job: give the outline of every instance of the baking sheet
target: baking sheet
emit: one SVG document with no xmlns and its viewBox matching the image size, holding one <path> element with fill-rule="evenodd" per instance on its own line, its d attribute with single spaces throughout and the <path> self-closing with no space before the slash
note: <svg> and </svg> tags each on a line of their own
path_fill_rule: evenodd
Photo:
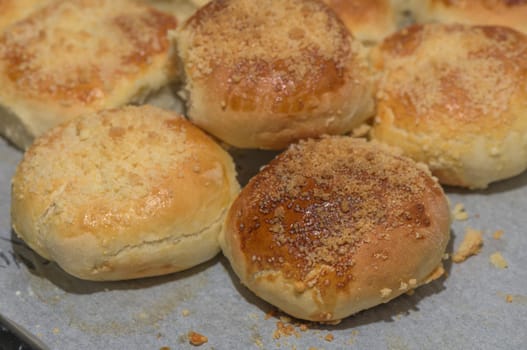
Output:
<svg viewBox="0 0 527 350">
<path fill-rule="evenodd" d="M 290 321 L 278 313 L 272 316 L 273 307 L 261 301 L 241 285 L 230 269 L 225 258 L 218 256 L 211 261 L 187 271 L 166 276 L 114 283 L 99 283 L 82 281 L 68 275 L 55 265 L 42 259 L 16 238 L 10 227 L 10 179 L 22 154 L 0 139 L 0 312 L 29 330 L 52 349 L 162 349 L 192 349 L 187 338 L 188 331 L 195 331 L 209 337 L 202 349 L 352 349 L 527 349 L 527 253 L 527 173 L 509 180 L 493 184 L 487 191 L 471 192 L 449 188 L 447 193 L 452 204 L 463 203 L 469 215 L 467 221 L 454 221 L 449 251 L 459 246 L 467 227 L 483 230 L 485 244 L 481 253 L 460 264 L 445 263 L 448 276 L 420 288 L 412 296 L 404 295 L 395 300 L 348 318 L 337 326 L 308 324 L 306 329 L 293 321 L 288 330 L 276 332 L 278 323 Z M 243 183 L 274 155 L 270 152 L 238 151 L 233 153 L 239 166 L 240 179 Z M 508 263 L 508 269 L 498 269 L 490 263 L 489 256 L 499 250 Z M 501 229 L 505 233 L 500 240 L 493 239 L 492 233 Z"/>
</svg>

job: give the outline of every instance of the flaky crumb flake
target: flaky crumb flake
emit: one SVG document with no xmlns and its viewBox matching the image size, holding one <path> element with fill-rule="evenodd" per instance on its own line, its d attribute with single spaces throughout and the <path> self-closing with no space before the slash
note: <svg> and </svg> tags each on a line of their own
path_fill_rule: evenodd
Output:
<svg viewBox="0 0 527 350">
<path fill-rule="evenodd" d="M 461 203 L 459 203 L 455 205 L 452 213 L 455 220 L 462 221 L 467 220 L 469 216 L 465 209 L 464 205 Z"/>
<path fill-rule="evenodd" d="M 500 240 L 504 234 L 504 231 L 502 230 L 496 230 L 493 234 L 493 238 L 496 240 Z"/>
<path fill-rule="evenodd" d="M 483 245 L 483 241 L 482 232 L 471 228 L 467 228 L 465 232 L 465 236 L 458 249 L 452 256 L 452 261 L 456 263 L 460 263 L 464 261 L 469 257 L 473 255 L 477 255 L 480 251 Z"/>
<path fill-rule="evenodd" d="M 392 289 L 388 288 L 384 288 L 382 289 L 381 289 L 380 293 L 382 298 L 386 298 L 390 296 L 392 292 Z"/>
<path fill-rule="evenodd" d="M 205 336 L 199 333 L 192 331 L 191 330 L 188 334 L 189 343 L 192 345 L 197 346 L 198 346 L 202 345 L 208 342 L 208 338 Z"/>
<path fill-rule="evenodd" d="M 499 269 L 503 269 L 508 268 L 508 264 L 504 257 L 502 256 L 500 252 L 494 252 L 490 257 L 490 261 L 495 267 Z"/>
<path fill-rule="evenodd" d="M 334 335 L 332 333 L 328 333 L 330 334 L 327 334 L 324 338 L 326 341 L 331 342 L 334 340 Z"/>
</svg>

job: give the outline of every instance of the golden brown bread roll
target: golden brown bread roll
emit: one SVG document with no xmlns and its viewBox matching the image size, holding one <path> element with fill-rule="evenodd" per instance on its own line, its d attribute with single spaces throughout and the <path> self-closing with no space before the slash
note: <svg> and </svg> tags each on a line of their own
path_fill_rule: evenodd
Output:
<svg viewBox="0 0 527 350">
<path fill-rule="evenodd" d="M 444 184 L 475 188 L 485 188 L 489 183 L 519 174 L 527 168 L 527 36 L 506 27 L 449 25 L 430 24 L 410 27 L 388 38 L 373 54 L 374 64 L 384 75 L 380 82 L 377 97 L 377 117 L 371 133 L 373 138 L 386 143 L 399 146 L 406 155 L 429 165 L 433 173 Z"/>
<path fill-rule="evenodd" d="M 218 235 L 227 209 L 239 189 L 233 162 L 230 156 L 207 135 L 177 114 L 145 105 L 104 111 L 67 122 L 51 130 L 35 142 L 26 153 L 14 175 L 12 189 L 12 222 L 14 231 L 32 248 L 43 257 L 56 262 L 67 272 L 82 279 L 95 280 L 118 280 L 165 274 L 189 268 L 213 257 L 219 250 Z"/>
<path fill-rule="evenodd" d="M 314 0 L 255 1 L 247 0 L 210 1 L 183 25 L 176 35 L 178 49 L 186 77 L 187 113 L 189 118 L 198 125 L 227 143 L 242 148 L 281 149 L 297 139 L 324 134 L 336 134 L 348 132 L 372 114 L 373 109 L 370 71 L 362 45 L 352 37 L 333 12 L 323 4 Z"/>
<path fill-rule="evenodd" d="M 390 300 L 407 291 L 442 275 L 441 261 L 449 238 L 450 215 L 447 200 L 441 188 L 424 165 L 418 165 L 409 159 L 397 156 L 382 147 L 357 139 L 335 136 L 317 141 L 311 140 L 293 145 L 257 174 L 240 193 L 229 210 L 220 239 L 222 249 L 242 283 L 260 297 L 295 317 L 315 321 L 339 320 L 352 314 Z"/>
<path fill-rule="evenodd" d="M 334 10 L 354 36 L 360 40 L 367 43 L 374 43 L 380 41 L 397 30 L 399 14 L 396 8 L 393 7 L 392 0 L 323 0 L 328 6 Z"/>
<path fill-rule="evenodd" d="M 0 37 L 0 129 L 0 133 L 22 149 L 28 147 L 34 137 L 40 135 L 51 127 L 82 114 L 144 100 L 150 93 L 157 90 L 175 77 L 176 70 L 169 53 L 167 30 L 176 28 L 176 18 L 135 2 L 124 0 L 105 1 L 101 0 L 66 0 L 54 2 L 8 28 Z"/>
<path fill-rule="evenodd" d="M 422 22 L 461 23 L 475 25 L 492 25 L 507 26 L 523 32 L 527 34 L 527 0 L 412 0 L 411 5 L 414 16 L 417 21 Z"/>
</svg>

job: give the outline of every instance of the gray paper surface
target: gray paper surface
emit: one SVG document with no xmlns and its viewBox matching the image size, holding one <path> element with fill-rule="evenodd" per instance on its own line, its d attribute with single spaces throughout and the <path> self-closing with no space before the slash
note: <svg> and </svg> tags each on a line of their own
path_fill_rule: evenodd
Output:
<svg viewBox="0 0 527 350">
<path fill-rule="evenodd" d="M 10 227 L 10 179 L 22 154 L 0 139 L 0 312 L 24 327 L 53 349 L 180 349 L 192 349 L 186 336 L 190 330 L 208 336 L 208 342 L 199 348 L 206 349 L 390 349 L 527 349 L 527 215 L 527 174 L 491 185 L 487 191 L 472 192 L 450 188 L 446 190 L 452 205 L 463 203 L 470 218 L 465 221 L 454 221 L 449 252 L 459 246 L 467 226 L 483 231 L 484 246 L 480 254 L 461 264 L 446 263 L 447 276 L 417 289 L 413 296 L 404 295 L 390 302 L 352 316 L 336 326 L 309 324 L 307 331 L 293 321 L 291 335 L 275 333 L 281 314 L 266 316 L 274 308 L 256 297 L 239 283 L 224 257 L 219 256 L 211 261 L 187 271 L 166 276 L 114 283 L 86 282 L 67 275 L 55 264 L 42 259 L 16 238 Z M 238 151 L 234 154 L 240 168 L 240 178 L 243 183 L 274 155 L 268 152 Z M 508 263 L 508 269 L 499 269 L 490 263 L 489 256 L 499 251 Z M 504 236 L 497 241 L 492 235 L 497 230 L 503 230 Z"/>
</svg>

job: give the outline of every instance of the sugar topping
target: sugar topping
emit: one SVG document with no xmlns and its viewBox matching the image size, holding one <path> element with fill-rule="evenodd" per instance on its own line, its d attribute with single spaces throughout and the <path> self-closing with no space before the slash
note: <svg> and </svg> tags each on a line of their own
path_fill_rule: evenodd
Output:
<svg viewBox="0 0 527 350">
<path fill-rule="evenodd" d="M 391 234 L 395 229 L 403 227 L 411 233 L 431 225 L 431 218 L 424 198 L 430 190 L 440 193 L 440 187 L 427 173 L 406 158 L 401 158 L 363 141 L 341 137 L 333 137 L 315 141 L 311 140 L 292 146 L 252 179 L 245 191 L 250 199 L 237 213 L 237 226 L 240 233 L 242 249 L 257 270 L 282 270 L 286 276 L 303 281 L 309 288 L 316 283 L 327 286 L 336 279 L 337 287 L 343 287 L 353 279 L 354 256 L 358 248 L 365 244 L 374 245 L 376 241 L 392 239 Z M 388 251 L 379 251 L 374 258 L 386 260 L 391 258 Z M 412 239 L 427 239 L 423 236 L 411 235 Z M 313 275 L 318 268 L 321 272 Z"/>
<path fill-rule="evenodd" d="M 234 69 L 243 66 L 244 71 L 231 76 L 230 80 L 255 79 L 269 64 L 277 71 L 285 71 L 295 79 L 299 80 L 316 70 L 318 61 L 334 62 L 338 69 L 342 69 L 358 48 L 353 46 L 350 35 L 332 11 L 317 1 L 284 0 L 279 2 L 271 0 L 254 1 L 244 0 L 227 0 L 213 2 L 198 11 L 185 25 L 184 32 L 189 36 L 188 51 L 186 59 L 187 71 L 195 78 L 208 76 L 220 65 Z"/>
</svg>

